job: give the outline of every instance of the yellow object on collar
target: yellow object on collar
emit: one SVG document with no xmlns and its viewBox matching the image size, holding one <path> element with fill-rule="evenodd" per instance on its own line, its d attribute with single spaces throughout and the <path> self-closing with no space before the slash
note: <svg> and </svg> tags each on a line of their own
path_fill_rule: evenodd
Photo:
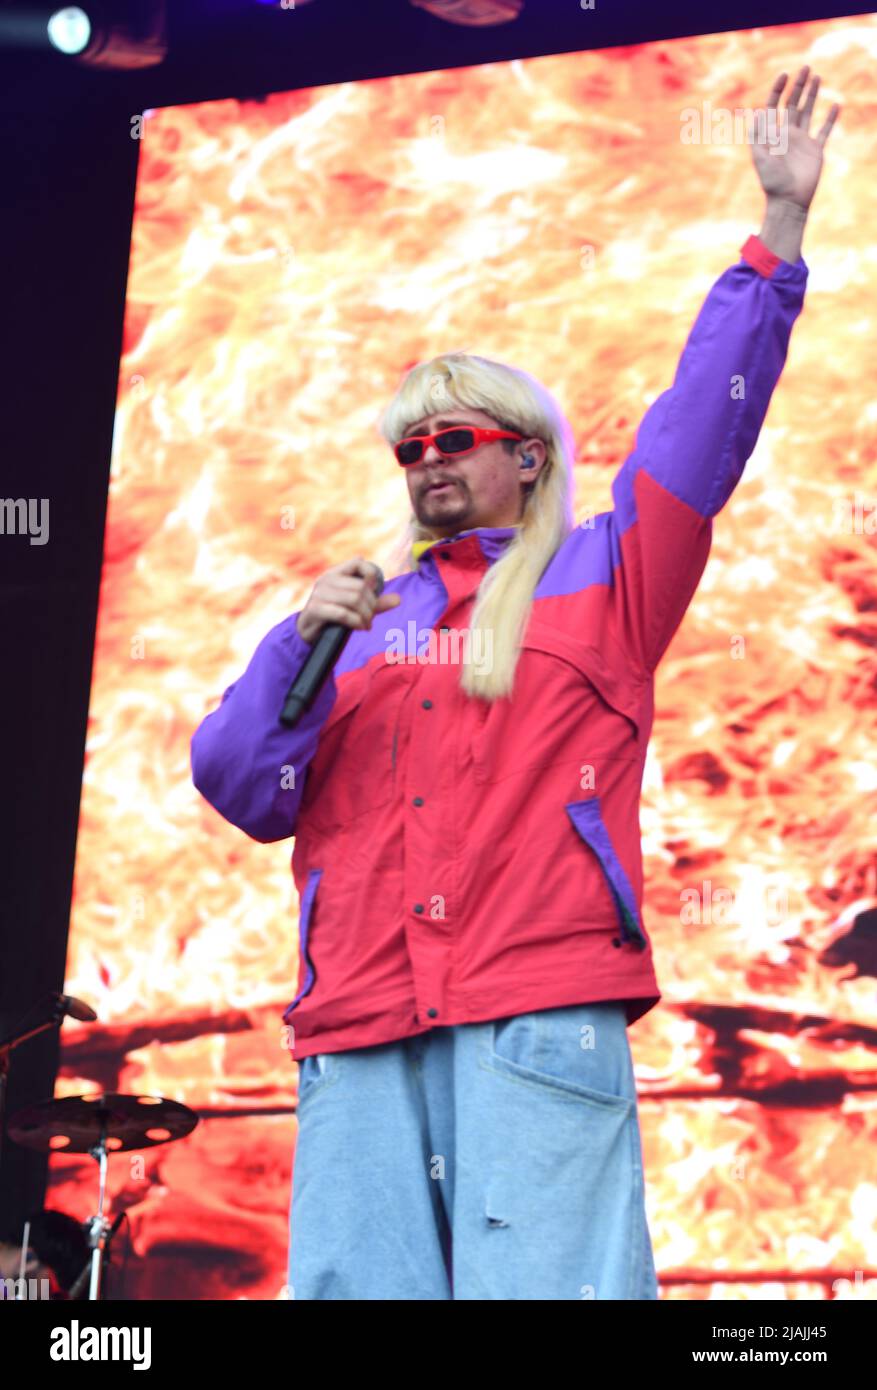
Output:
<svg viewBox="0 0 877 1390">
<path fill-rule="evenodd" d="M 413 542 L 411 551 L 413 562 L 418 562 L 424 552 L 434 545 L 454 538 L 438 538 L 434 539 L 420 540 Z M 521 523 L 513 523 L 514 528 L 519 530 Z"/>
<path fill-rule="evenodd" d="M 414 542 L 412 546 L 412 560 L 418 561 L 420 556 L 429 548 L 438 542 L 434 540 L 420 540 Z"/>
</svg>

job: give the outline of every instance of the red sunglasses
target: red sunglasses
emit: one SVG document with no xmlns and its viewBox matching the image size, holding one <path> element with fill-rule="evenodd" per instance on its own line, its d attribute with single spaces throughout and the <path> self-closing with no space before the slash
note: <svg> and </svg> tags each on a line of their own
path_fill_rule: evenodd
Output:
<svg viewBox="0 0 877 1390">
<path fill-rule="evenodd" d="M 457 456 L 471 452 L 483 443 L 499 439 L 524 439 L 523 435 L 517 432 L 499 429 L 462 426 L 445 429 L 437 433 L 408 437 L 399 441 L 394 447 L 394 452 L 400 465 L 407 467 L 420 461 L 431 442 L 442 456 Z"/>
</svg>

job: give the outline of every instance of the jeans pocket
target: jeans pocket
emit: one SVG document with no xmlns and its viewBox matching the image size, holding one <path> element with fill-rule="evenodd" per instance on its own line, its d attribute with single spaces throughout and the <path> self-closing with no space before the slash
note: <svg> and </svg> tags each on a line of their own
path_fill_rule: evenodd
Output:
<svg viewBox="0 0 877 1390">
<path fill-rule="evenodd" d="M 335 1083 L 339 1079 L 340 1061 L 338 1054 L 323 1053 L 307 1056 L 299 1062 L 297 1109 L 299 1113 L 305 1105 L 310 1103 L 313 1097 Z"/>
<path fill-rule="evenodd" d="M 636 1086 L 626 1027 L 625 1006 L 615 1002 L 598 1003 L 535 1011 L 491 1022 L 486 1067 L 510 1079 L 624 1114 L 636 1111 Z"/>
</svg>

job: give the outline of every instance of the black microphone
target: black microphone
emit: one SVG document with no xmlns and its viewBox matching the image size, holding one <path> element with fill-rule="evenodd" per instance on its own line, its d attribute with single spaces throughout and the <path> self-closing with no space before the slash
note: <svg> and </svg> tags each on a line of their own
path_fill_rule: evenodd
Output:
<svg viewBox="0 0 877 1390">
<path fill-rule="evenodd" d="M 293 727 L 311 705 L 333 669 L 353 630 L 345 625 L 337 623 L 329 623 L 322 628 L 315 640 L 303 667 L 290 686 L 279 720 L 288 727 Z M 384 586 L 384 578 L 382 572 L 377 566 L 373 566 L 376 576 L 373 586 L 376 595 L 380 595 Z"/>
<path fill-rule="evenodd" d="M 85 1022 L 95 1022 L 98 1016 L 94 1009 L 82 1001 L 72 996 L 61 994 L 53 994 L 54 1007 L 60 1011 L 62 1015 L 68 1015 L 75 1020 Z"/>
</svg>

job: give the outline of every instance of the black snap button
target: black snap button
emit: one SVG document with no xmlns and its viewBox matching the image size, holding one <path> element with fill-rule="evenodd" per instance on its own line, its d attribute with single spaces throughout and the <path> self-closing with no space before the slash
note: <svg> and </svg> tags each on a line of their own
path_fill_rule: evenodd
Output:
<svg viewBox="0 0 877 1390">
<path fill-rule="evenodd" d="M 433 1018 L 438 1017 L 438 1010 L 434 1008 L 430 1008 L 427 1012 L 428 1017 Z"/>
<path fill-rule="evenodd" d="M 424 803 L 424 799 L 420 796 L 413 798 L 413 805 L 416 807 L 422 806 Z"/>
<path fill-rule="evenodd" d="M 431 709 L 433 705 L 432 701 L 428 699 L 422 700 L 422 708 L 427 709 Z"/>
<path fill-rule="evenodd" d="M 414 905 L 414 911 L 417 913 L 423 913 L 424 909 L 424 905 L 419 903 Z"/>
<path fill-rule="evenodd" d="M 612 941 L 613 947 L 619 948 L 623 945 L 621 939 L 616 937 Z"/>
<path fill-rule="evenodd" d="M 450 558 L 450 551 L 444 551 L 440 552 L 441 558 L 446 559 Z"/>
</svg>

